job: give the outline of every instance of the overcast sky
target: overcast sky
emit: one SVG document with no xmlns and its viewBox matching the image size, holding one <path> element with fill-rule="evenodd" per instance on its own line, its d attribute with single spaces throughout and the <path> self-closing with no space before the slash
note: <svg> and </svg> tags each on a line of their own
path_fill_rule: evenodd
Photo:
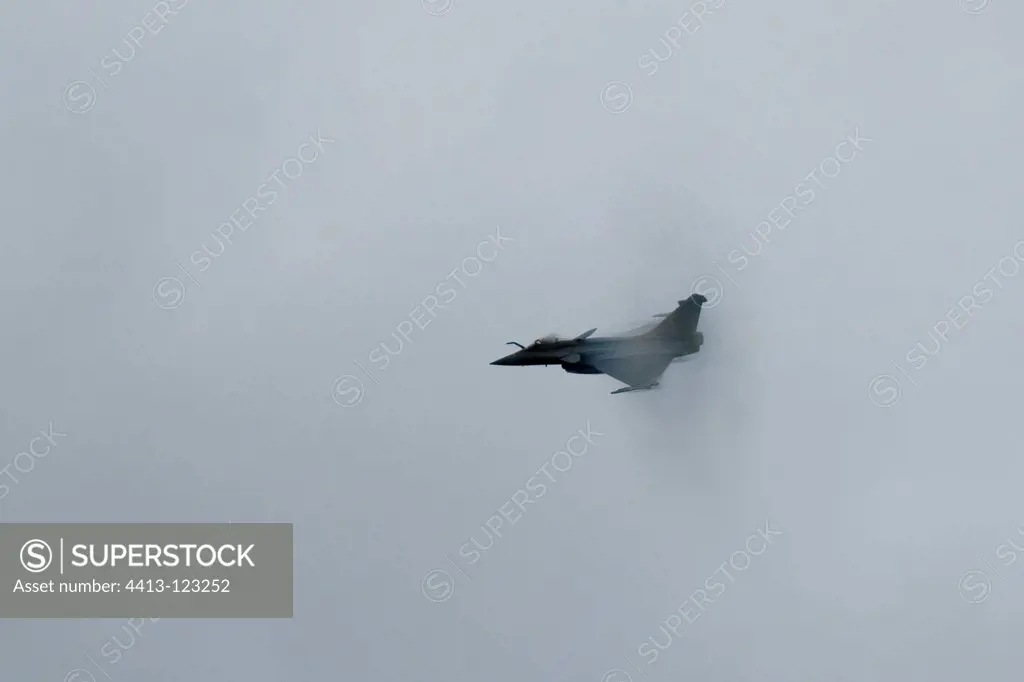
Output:
<svg viewBox="0 0 1024 682">
<path fill-rule="evenodd" d="M 2 621 L 0 679 L 72 682 L 279 680 L 655 682 L 1001 680 L 1020 675 L 1024 561 L 1010 562 L 1006 542 L 1024 547 L 1020 413 L 1024 230 L 1020 167 L 1024 5 L 1004 0 L 686 2 L 438 2 L 297 3 L 122 0 L 96 4 L 36 0 L 3 9 L 3 297 L 2 466 L 48 425 L 65 435 L 0 501 L 3 522 L 294 522 L 296 550 L 293 620 L 151 622 L 116 664 L 99 654 L 125 620 Z M 616 380 L 546 368 L 489 367 L 511 340 L 627 328 L 673 308 L 696 284 L 707 296 L 701 354 L 669 368 L 658 391 L 611 396 Z M 510 499 L 537 479 L 547 486 L 520 509 Z"/>
</svg>

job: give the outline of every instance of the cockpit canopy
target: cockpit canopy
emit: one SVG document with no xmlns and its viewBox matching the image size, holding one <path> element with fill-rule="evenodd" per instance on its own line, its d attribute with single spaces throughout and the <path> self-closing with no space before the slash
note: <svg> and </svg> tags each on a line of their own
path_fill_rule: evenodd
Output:
<svg viewBox="0 0 1024 682">
<path fill-rule="evenodd" d="M 531 345 L 535 346 L 543 344 L 550 343 L 562 340 L 557 334 L 549 334 L 535 340 Z"/>
</svg>

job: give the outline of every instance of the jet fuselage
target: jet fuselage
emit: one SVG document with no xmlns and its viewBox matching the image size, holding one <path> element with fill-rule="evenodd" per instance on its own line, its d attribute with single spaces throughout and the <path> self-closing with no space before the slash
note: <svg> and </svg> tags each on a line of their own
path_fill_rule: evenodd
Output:
<svg viewBox="0 0 1024 682">
<path fill-rule="evenodd" d="M 601 358 L 624 358 L 654 354 L 680 357 L 698 352 L 703 341 L 703 335 L 699 332 L 690 339 L 648 338 L 644 336 L 630 337 L 597 337 L 580 340 L 573 339 L 534 343 L 530 346 L 493 361 L 491 365 L 510 366 L 560 365 L 567 371 L 573 373 L 591 373 L 598 374 L 603 373 L 590 365 L 589 361 Z"/>
</svg>

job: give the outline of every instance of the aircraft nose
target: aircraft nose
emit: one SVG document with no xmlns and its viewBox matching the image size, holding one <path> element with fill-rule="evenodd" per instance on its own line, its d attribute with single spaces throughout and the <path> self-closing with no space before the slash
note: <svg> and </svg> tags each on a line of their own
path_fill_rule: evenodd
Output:
<svg viewBox="0 0 1024 682">
<path fill-rule="evenodd" d="M 504 366 L 512 366 L 519 365 L 520 355 L 521 351 L 518 351 L 498 359 L 490 363 L 491 365 Z"/>
</svg>

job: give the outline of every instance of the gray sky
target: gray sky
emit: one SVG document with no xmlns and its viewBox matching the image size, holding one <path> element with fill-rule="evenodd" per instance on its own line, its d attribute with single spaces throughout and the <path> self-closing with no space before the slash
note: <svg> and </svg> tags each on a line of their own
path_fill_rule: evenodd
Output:
<svg viewBox="0 0 1024 682">
<path fill-rule="evenodd" d="M 301 12 L 278 3 L 123 0 L 93 7 L 43 0 L 5 8 L 0 41 L 5 66 L 3 288 L 2 466 L 50 423 L 67 437 L 0 501 L 3 522 L 282 521 L 295 523 L 295 618 L 286 621 L 155 621 L 115 665 L 98 653 L 125 621 L 2 621 L 3 679 L 60 681 L 80 667 L 100 681 L 324 680 L 819 681 L 1008 679 L 1020 671 L 1024 563 L 1005 560 L 1007 539 L 1024 548 L 1019 426 L 1024 287 L 1020 176 L 1023 6 L 1000 0 L 741 2 L 585 3 L 305 3 Z M 669 369 L 659 391 L 611 397 L 616 381 L 546 368 L 490 368 L 509 340 L 638 324 L 690 294 L 695 281 L 715 296 L 702 316 L 703 352 Z M 472 565 L 459 548 L 488 537 L 482 527 L 587 424 L 597 435 Z M 211 235 L 265 185 L 278 193 L 250 225 L 221 248 Z M 448 306 L 425 318 L 414 310 L 446 281 Z M 409 338 L 384 368 L 378 357 L 404 319 Z M 501 231 L 502 250 L 478 246 Z M 693 606 L 699 588 L 715 597 Z"/>
</svg>

